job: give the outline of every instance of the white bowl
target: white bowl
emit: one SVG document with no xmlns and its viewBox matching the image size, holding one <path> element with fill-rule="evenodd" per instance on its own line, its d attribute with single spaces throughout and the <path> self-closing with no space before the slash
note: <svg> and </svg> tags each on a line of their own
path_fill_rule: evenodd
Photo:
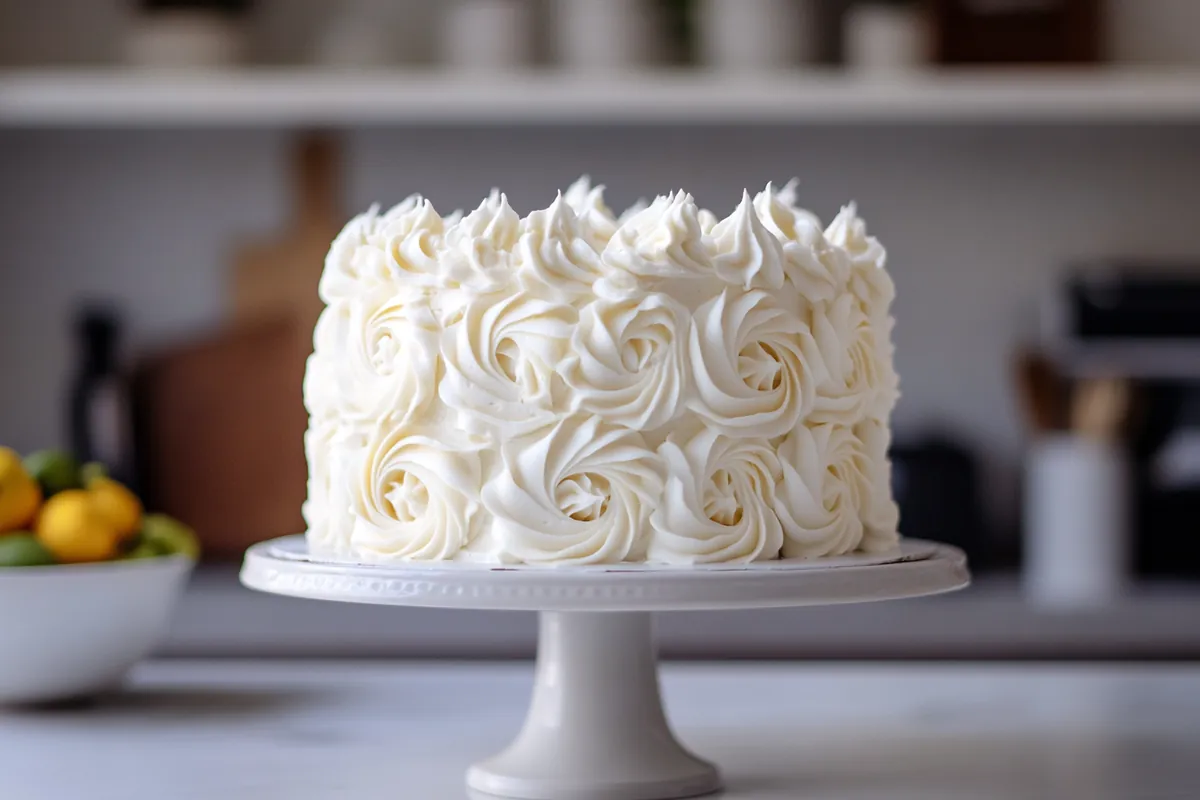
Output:
<svg viewBox="0 0 1200 800">
<path fill-rule="evenodd" d="M 131 667 L 150 652 L 164 633 L 177 600 L 194 563 L 184 555 L 160 558 L 75 565 L 0 568 L 0 692 L 0 703 L 17 704 L 52 702 L 86 697 L 118 686 Z"/>
</svg>

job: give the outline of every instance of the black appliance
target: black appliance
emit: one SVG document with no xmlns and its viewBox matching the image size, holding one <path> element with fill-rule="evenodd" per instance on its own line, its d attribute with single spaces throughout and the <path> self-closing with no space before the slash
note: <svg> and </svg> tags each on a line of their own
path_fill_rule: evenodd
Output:
<svg viewBox="0 0 1200 800">
<path fill-rule="evenodd" d="M 1196 520 L 1200 518 L 1200 471 L 1165 481 L 1162 467 L 1165 455 L 1186 435 L 1200 436 L 1200 264 L 1160 265 L 1130 262 L 1081 268 L 1068 275 L 1052 308 L 1053 336 L 1064 371 L 1077 374 L 1110 374 L 1134 380 L 1137 401 L 1128 441 L 1133 470 L 1133 523 L 1135 562 L 1139 576 L 1200 578 L 1200 537 L 1195 536 Z"/>
<path fill-rule="evenodd" d="M 943 542 L 964 549 L 974 572 L 984 571 L 993 564 L 988 531 L 981 499 L 979 468 L 976 457 L 967 446 L 944 434 L 932 434 L 916 440 L 894 443 L 890 452 L 893 464 L 892 476 L 893 492 L 901 512 L 900 530 L 905 536 Z"/>
</svg>

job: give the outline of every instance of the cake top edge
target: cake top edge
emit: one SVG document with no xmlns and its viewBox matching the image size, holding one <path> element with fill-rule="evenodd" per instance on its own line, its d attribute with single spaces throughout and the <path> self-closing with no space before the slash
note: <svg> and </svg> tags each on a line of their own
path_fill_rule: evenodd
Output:
<svg viewBox="0 0 1200 800">
<path fill-rule="evenodd" d="M 601 278 L 611 283 L 719 275 L 726 283 L 764 289 L 778 289 L 790 273 L 802 285 L 806 273 L 827 271 L 817 265 L 830 254 L 883 268 L 887 253 L 868 232 L 854 202 L 846 203 L 827 226 L 816 214 L 796 204 L 798 180 L 793 179 L 778 187 L 769 182 L 761 191 L 743 190 L 735 208 L 724 218 L 698 205 L 692 195 L 681 188 L 636 204 L 617 215 L 604 200 L 604 187 L 584 175 L 554 197 L 548 206 L 519 215 L 504 192 L 494 188 L 475 209 L 442 215 L 424 195 L 414 194 L 384 211 L 378 204 L 349 220 L 329 250 L 321 294 L 326 303 L 341 292 L 333 283 L 357 282 L 370 275 L 388 271 L 406 287 L 462 287 L 487 292 L 504 284 L 515 270 L 530 280 L 560 288 L 575 283 L 591 287 Z M 387 264 L 354 263 L 366 257 L 386 259 Z"/>
<path fill-rule="evenodd" d="M 816 213 L 798 204 L 799 179 L 794 177 L 779 186 L 771 180 L 760 190 L 743 189 L 741 197 L 728 216 L 722 217 L 697 203 L 693 195 L 681 188 L 658 195 L 652 200 L 642 197 L 618 214 L 605 200 L 606 184 L 593 182 L 590 175 L 584 174 L 555 196 L 548 207 L 530 210 L 523 216 L 513 208 L 505 191 L 493 187 L 486 198 L 471 211 L 460 208 L 443 215 L 438 212 L 433 202 L 422 193 L 413 193 L 389 207 L 377 202 L 350 219 L 343 232 L 369 225 L 380 228 L 394 222 L 401 228 L 417 228 L 437 218 L 443 231 L 486 220 L 494 223 L 510 220 L 523 224 L 536 224 L 548 217 L 568 217 L 585 225 L 609 229 L 609 236 L 622 227 L 635 226 L 670 209 L 683 216 L 695 218 L 701 235 L 708 235 L 719 222 L 730 222 L 751 209 L 762 223 L 780 238 L 797 238 L 790 228 L 801 224 L 830 237 L 845 238 L 857 226 L 865 234 L 865 224 L 859 214 L 856 200 L 847 201 L 827 226 Z"/>
</svg>

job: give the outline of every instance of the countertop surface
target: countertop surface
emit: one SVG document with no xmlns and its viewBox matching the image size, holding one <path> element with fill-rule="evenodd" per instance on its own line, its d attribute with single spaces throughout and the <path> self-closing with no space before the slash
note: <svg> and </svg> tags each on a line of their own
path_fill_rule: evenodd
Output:
<svg viewBox="0 0 1200 800">
<path fill-rule="evenodd" d="M 723 767 L 731 799 L 924 800 L 1195 798 L 1200 790 L 1200 667 L 1187 665 L 1130 666 L 978 665 L 806 665 L 781 663 L 667 664 L 662 672 L 666 706 L 681 740 Z M 6 800 L 207 800 L 468 798 L 462 776 L 468 764 L 503 747 L 520 725 L 533 681 L 531 663 L 244 661 L 160 661 L 139 667 L 127 692 L 86 707 L 0 712 L 0 795 Z"/>
<path fill-rule="evenodd" d="M 1200 659 L 1200 587 L 1194 584 L 1141 584 L 1109 606 L 1073 611 L 1037 609 L 1026 600 L 1016 579 L 985 576 L 960 593 L 892 602 L 752 611 L 660 613 L 656 622 L 661 651 L 672 657 L 710 659 L 743 658 L 861 659 L 866 658 L 941 659 Z M 173 657 L 229 657 L 504 658 L 532 656 L 536 641 L 536 614 L 519 612 L 467 611 L 375 606 L 298 599 L 254 592 L 239 585 L 234 567 L 209 567 L 198 571 L 184 596 L 160 653 Z"/>
</svg>

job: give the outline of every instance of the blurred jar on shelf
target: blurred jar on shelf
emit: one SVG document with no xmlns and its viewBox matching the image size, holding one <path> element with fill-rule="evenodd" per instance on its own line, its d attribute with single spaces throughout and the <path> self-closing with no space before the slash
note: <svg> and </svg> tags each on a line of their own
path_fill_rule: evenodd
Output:
<svg viewBox="0 0 1200 800">
<path fill-rule="evenodd" d="M 937 62 L 948 64 L 1087 64 L 1099 61 L 1102 48 L 1101 34 L 1107 3 L 1103 0 L 924 0 L 932 15 L 932 50 Z M 1143 0 L 1123 0 L 1134 4 Z"/>
<path fill-rule="evenodd" d="M 551 7 L 554 48 L 557 63 L 569 69 L 600 71 L 641 67 L 662 62 L 665 58 L 663 22 L 658 3 L 647 0 L 553 0 Z"/>
<path fill-rule="evenodd" d="M 534 10 L 529 0 L 459 0 L 447 4 L 442 24 L 441 59 L 447 67 L 486 70 L 520 68 L 530 66 L 534 60 Z"/>
<path fill-rule="evenodd" d="M 150 67 L 219 67 L 236 65 L 245 59 L 247 48 L 246 20 L 251 6 L 250 0 L 141 0 L 125 36 L 123 50 L 125 60 L 132 65 Z"/>
<path fill-rule="evenodd" d="M 843 56 L 847 68 L 867 73 L 880 74 L 904 72 L 921 66 L 929 60 L 930 42 L 928 18 L 924 8 L 915 2 L 888 3 L 873 0 L 856 4 L 847 10 L 843 22 Z"/>
<path fill-rule="evenodd" d="M 815 0 L 696 0 L 696 43 L 700 64 L 720 69 L 741 70 L 779 69 L 816 60 L 818 4 Z"/>
<path fill-rule="evenodd" d="M 381 67 L 396 63 L 399 55 L 396 43 L 396 34 L 390 12 L 392 0 L 351 0 L 338 4 L 317 38 L 313 55 L 316 63 L 332 67 Z"/>
<path fill-rule="evenodd" d="M 1117 62 L 1167 65 L 1200 65 L 1200 3 L 1195 0 L 1109 0 L 1109 54 Z"/>
</svg>

